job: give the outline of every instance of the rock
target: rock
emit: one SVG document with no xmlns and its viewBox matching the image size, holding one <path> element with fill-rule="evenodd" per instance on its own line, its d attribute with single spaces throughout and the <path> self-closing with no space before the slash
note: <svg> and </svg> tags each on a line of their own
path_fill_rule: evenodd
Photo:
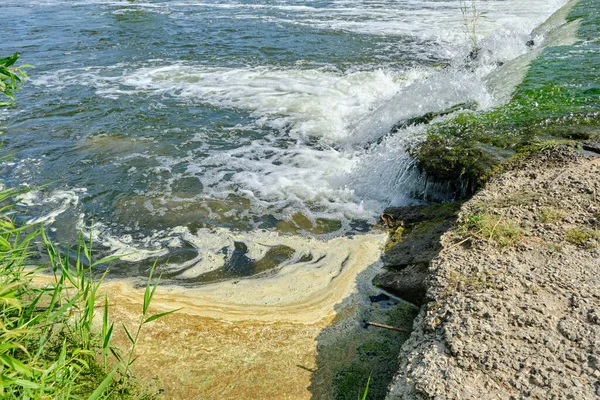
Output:
<svg viewBox="0 0 600 400">
<path fill-rule="evenodd" d="M 441 248 L 439 241 L 440 236 L 451 226 L 451 223 L 445 223 L 441 223 L 435 224 L 425 232 L 420 235 L 414 234 L 389 247 L 383 255 L 382 259 L 384 266 L 400 270 L 411 264 L 420 264 L 427 263 L 437 256 Z"/>
<path fill-rule="evenodd" d="M 418 205 L 399 207 L 389 207 L 384 210 L 381 217 L 382 221 L 390 228 L 395 228 L 401 224 L 404 226 L 434 219 L 453 218 L 460 208 L 462 202 L 451 202 L 453 203 L 438 204 Z"/>
<path fill-rule="evenodd" d="M 453 224 L 456 219 L 456 213 L 461 203 L 456 202 L 446 204 L 423 206 L 398 207 L 386 209 L 382 215 L 382 219 L 388 226 L 393 228 L 402 227 L 400 231 L 396 231 L 399 236 L 390 241 L 382 258 L 384 266 L 400 270 L 411 264 L 424 264 L 436 257 L 440 249 L 439 239 Z"/>
<path fill-rule="evenodd" d="M 376 303 L 389 301 L 391 298 L 385 294 L 384 293 L 380 293 L 380 294 L 372 296 L 369 296 L 369 299 L 371 303 Z"/>
<path fill-rule="evenodd" d="M 600 154 L 600 136 L 596 136 L 596 137 L 591 139 L 584 142 L 583 141 L 582 147 L 584 150 L 599 154 Z"/>
<path fill-rule="evenodd" d="M 485 188 L 462 206 L 461 215 L 473 215 L 483 210 L 512 220 L 521 226 L 537 219 L 542 206 L 566 211 L 569 215 L 559 223 L 547 223 L 547 230 L 542 225 L 530 224 L 526 235 L 516 245 L 501 247 L 485 240 L 473 241 L 470 246 L 456 246 L 465 233 L 455 228 L 439 233 L 437 253 L 429 262 L 415 263 L 433 242 L 432 238 L 421 232 L 434 232 L 430 225 L 441 220 L 424 219 L 425 209 L 401 210 L 386 210 L 393 221 L 403 227 L 402 240 L 390 246 L 389 262 L 395 249 L 394 265 L 406 263 L 400 271 L 389 271 L 378 276 L 375 282 L 392 293 L 422 306 L 414 324 L 414 330 L 399 355 L 399 370 L 390 387 L 387 400 L 528 398 L 535 399 L 559 398 L 594 399 L 599 396 L 600 322 L 598 302 L 600 295 L 598 251 L 565 242 L 564 226 L 589 230 L 590 219 L 597 218 L 597 208 L 587 207 L 592 197 L 583 189 L 600 185 L 600 163 L 573 150 L 554 149 L 521 160 L 486 184 Z M 425 239 L 426 245 L 417 245 L 418 231 Z M 430 228 L 419 232 L 418 226 Z"/>
<path fill-rule="evenodd" d="M 377 286 L 387 291 L 404 300 L 416 305 L 420 306 L 424 301 L 427 288 L 425 282 L 428 275 L 427 268 L 429 267 L 425 264 L 419 264 L 417 265 L 412 265 L 399 272 L 386 272 L 379 275 L 374 278 L 373 283 Z"/>
</svg>

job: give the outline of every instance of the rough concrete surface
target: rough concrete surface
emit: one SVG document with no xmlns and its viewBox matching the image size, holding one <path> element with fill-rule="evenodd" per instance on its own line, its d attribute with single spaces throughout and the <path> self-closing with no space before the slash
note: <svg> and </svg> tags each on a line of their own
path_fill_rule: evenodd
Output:
<svg viewBox="0 0 600 400">
<path fill-rule="evenodd" d="M 536 157 L 516 161 L 462 207 L 457 226 L 442 236 L 440 255 L 430 262 L 426 302 L 414 324 L 415 329 L 399 356 L 399 372 L 392 383 L 387 399 L 600 399 L 600 158 L 588 157 L 569 149 L 547 151 Z M 505 225 L 519 231 L 512 244 L 501 243 L 496 238 Z M 468 221 L 479 221 L 482 215 L 491 215 L 494 223 L 485 235 Z"/>
</svg>

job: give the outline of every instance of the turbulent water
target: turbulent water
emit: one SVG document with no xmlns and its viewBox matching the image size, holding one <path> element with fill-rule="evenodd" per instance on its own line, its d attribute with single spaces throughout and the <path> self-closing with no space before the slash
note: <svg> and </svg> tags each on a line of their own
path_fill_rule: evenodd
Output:
<svg viewBox="0 0 600 400">
<path fill-rule="evenodd" d="M 2 167 L 4 185 L 49 185 L 20 197 L 27 221 L 47 223 L 58 241 L 72 242 L 79 229 L 92 230 L 96 242 L 110 252 L 133 253 L 112 269 L 128 276 L 145 272 L 141 259 L 168 258 L 169 276 L 193 283 L 254 275 L 301 263 L 327 264 L 328 254 L 320 249 L 318 256 L 305 245 L 315 236 L 322 241 L 364 233 L 384 206 L 419 202 L 423 184 L 404 148 L 423 137 L 423 127 L 412 127 L 388 134 L 397 121 L 467 102 L 476 102 L 481 110 L 506 102 L 510 82 L 492 78 L 498 66 L 533 50 L 542 39 L 529 33 L 567 1 L 563 0 L 475 1 L 475 17 L 469 1 L 463 14 L 460 1 L 378 0 L 197 1 L 3 0 L 3 55 L 19 50 L 22 61 L 35 65 L 15 108 L 1 111 L 0 122 L 6 126 L 3 151 L 13 158 Z M 468 55 L 477 41 L 482 50 L 474 61 Z M 329 249 L 353 248 L 352 238 Z"/>
</svg>

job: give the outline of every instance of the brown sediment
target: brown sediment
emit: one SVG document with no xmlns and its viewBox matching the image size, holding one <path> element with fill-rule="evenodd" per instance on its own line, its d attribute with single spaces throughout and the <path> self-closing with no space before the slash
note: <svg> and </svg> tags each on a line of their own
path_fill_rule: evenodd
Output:
<svg viewBox="0 0 600 400">
<path fill-rule="evenodd" d="M 136 352 L 138 357 L 133 368 L 136 378 L 145 385 L 153 383 L 164 390 L 162 398 L 175 399 L 308 399 L 312 397 L 308 389 L 316 357 L 316 339 L 326 321 L 314 324 L 275 322 L 269 323 L 253 321 L 217 319 L 188 314 L 183 310 L 145 326 Z M 131 330 L 139 320 L 140 303 L 128 295 L 110 297 L 117 300 L 110 305 L 113 309 L 112 320 L 124 322 Z M 118 347 L 127 348 L 129 344 L 124 332 L 120 330 L 113 341 Z"/>
<path fill-rule="evenodd" d="M 285 266 L 275 275 L 259 278 L 222 282 L 191 289 L 169 286 L 159 286 L 152 301 L 151 312 L 157 313 L 182 307 L 178 312 L 145 325 L 136 352 L 138 356 L 133 368 L 135 375 L 144 383 L 154 382 L 164 389 L 163 398 L 176 399 L 308 399 L 313 395 L 309 389 L 317 355 L 317 338 L 324 328 L 334 319 L 341 304 L 352 304 L 352 297 L 357 291 L 357 275 L 378 262 L 384 238 L 384 234 L 370 234 L 351 238 L 336 238 L 329 241 L 311 243 L 316 249 L 328 253 L 319 261 Z M 128 348 L 128 341 L 120 324 L 125 324 L 131 331 L 139 321 L 143 299 L 143 290 L 135 287 L 135 281 L 107 281 L 102 287 L 109 297 L 111 319 L 116 322 L 114 344 L 124 349 Z M 373 274 L 364 274 L 364 280 L 370 280 Z"/>
</svg>

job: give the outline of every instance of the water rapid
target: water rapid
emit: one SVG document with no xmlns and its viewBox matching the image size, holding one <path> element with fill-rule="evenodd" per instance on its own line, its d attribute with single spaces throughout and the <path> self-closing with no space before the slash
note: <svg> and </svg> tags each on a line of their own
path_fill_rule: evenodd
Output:
<svg viewBox="0 0 600 400">
<path fill-rule="evenodd" d="M 406 149 L 423 138 L 424 126 L 393 127 L 401 121 L 461 104 L 474 104 L 480 111 L 501 105 L 516 82 L 493 75 L 503 66 L 538 50 L 544 34 L 531 32 L 567 1 L 477 1 L 477 16 L 461 12 L 459 1 L 293 1 L 258 2 L 238 1 L 78 1 L 8 0 L 2 9 L 15 21 L 7 33 L 5 52 L 20 51 L 24 61 L 36 65 L 15 109 L 1 111 L 0 120 L 6 127 L 4 150 L 15 157 L 1 171 L 5 185 L 45 186 L 20 198 L 26 221 L 48 224 L 57 241 L 72 242 L 80 230 L 90 232 L 106 254 L 129 254 L 109 267 L 116 276 L 143 276 L 154 258 L 162 259 L 167 278 L 186 285 L 279 275 L 332 257 L 337 268 L 357 251 L 357 245 L 384 207 L 422 202 L 424 183 Z M 383 240 L 377 233 L 371 247 L 378 248 Z M 473 43 L 478 42 L 479 52 L 473 55 Z"/>
</svg>

